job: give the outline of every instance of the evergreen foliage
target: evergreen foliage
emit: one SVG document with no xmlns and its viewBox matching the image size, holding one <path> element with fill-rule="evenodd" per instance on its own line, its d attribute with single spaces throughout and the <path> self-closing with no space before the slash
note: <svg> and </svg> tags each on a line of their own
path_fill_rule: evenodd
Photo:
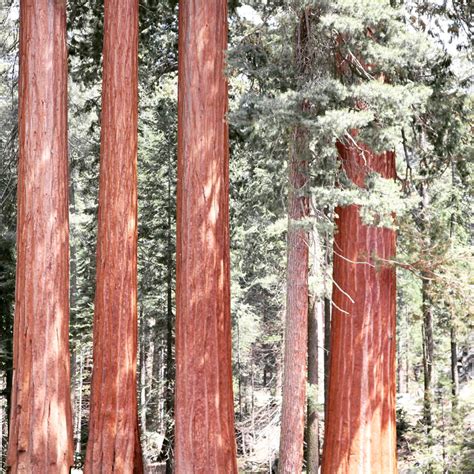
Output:
<svg viewBox="0 0 474 474">
<path fill-rule="evenodd" d="M 308 131 L 310 171 L 311 218 L 305 224 L 321 240 L 321 250 L 311 259 L 320 272 L 310 280 L 312 296 L 330 298 L 332 264 L 330 258 L 336 206 L 358 204 L 367 224 L 396 227 L 399 252 L 390 263 L 397 266 L 398 447 L 400 472 L 472 472 L 473 349 L 472 322 L 472 163 L 473 149 L 472 44 L 471 5 L 466 1 L 431 2 L 426 0 L 399 2 L 383 0 L 283 1 L 230 1 L 228 73 L 230 88 L 231 257 L 234 388 L 238 453 L 242 472 L 270 472 L 277 456 L 285 300 L 287 163 L 292 131 L 298 125 Z M 143 450 L 148 464 L 157 465 L 172 459 L 173 399 L 174 377 L 176 127 L 177 117 L 177 1 L 140 1 L 139 218 L 139 400 Z M 69 123 L 71 258 L 71 317 L 72 385 L 77 468 L 81 468 L 86 444 L 92 355 L 92 323 L 94 302 L 103 10 L 99 0 L 68 1 L 70 86 Z M 16 1 L 0 6 L 0 396 L 2 444 L 5 448 L 14 300 L 16 195 L 17 115 L 16 83 L 18 74 Z M 396 150 L 398 178 L 394 183 L 371 173 L 363 190 L 351 184 L 338 165 L 336 141 L 365 143 L 376 151 Z M 432 313 L 434 347 L 433 362 L 432 428 L 428 435 L 423 416 L 423 386 L 424 322 L 423 287 Z M 453 395 L 451 348 L 454 342 L 460 390 Z M 316 394 L 321 420 L 324 414 L 323 380 Z"/>
</svg>

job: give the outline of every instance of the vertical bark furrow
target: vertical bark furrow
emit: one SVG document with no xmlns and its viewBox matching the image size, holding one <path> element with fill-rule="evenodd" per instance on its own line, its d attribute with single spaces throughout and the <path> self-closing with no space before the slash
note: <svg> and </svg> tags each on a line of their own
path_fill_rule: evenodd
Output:
<svg viewBox="0 0 474 474">
<path fill-rule="evenodd" d="M 292 149 L 290 155 L 289 170 L 287 260 L 287 291 L 285 333 L 284 373 L 283 378 L 279 473 L 302 472 L 306 397 L 307 363 L 308 273 L 309 235 L 306 221 L 309 215 L 308 174 L 308 162 L 306 156 L 307 137 L 308 131 L 297 125 L 294 132 Z"/>
<path fill-rule="evenodd" d="M 365 472 L 396 472 L 395 384 L 395 269 L 383 261 L 393 259 L 395 252 L 395 232 L 391 229 L 368 226 L 362 223 L 357 205 L 351 205 L 336 209 L 338 229 L 334 243 L 334 279 L 329 390 L 323 461 L 323 473 Z M 338 143 L 338 151 L 346 174 L 357 185 L 363 187 L 368 172 L 377 172 L 386 178 L 395 178 L 395 155 L 389 151 L 377 156 L 361 144 L 359 148 Z"/>
<path fill-rule="evenodd" d="M 197 473 L 237 473 L 234 428 L 231 355 L 230 300 L 228 128 L 226 123 L 227 103 L 227 83 L 224 72 L 227 37 L 227 0 L 181 0 L 179 14 L 178 169 L 177 235 L 176 360 L 175 437 L 176 472 L 180 474 Z"/>
<path fill-rule="evenodd" d="M 94 331 L 94 364 L 91 391 L 90 425 L 85 468 L 85 472 L 139 472 L 143 469 L 139 441 L 136 383 L 137 343 L 137 154 L 138 60 L 138 0 L 106 0 L 104 6 L 104 31 L 100 169 L 96 285 Z"/>
<path fill-rule="evenodd" d="M 72 463 L 72 429 L 69 384 L 70 376 L 69 355 L 69 252 L 68 195 L 66 6 L 65 1 L 23 0 L 20 5 L 19 144 L 18 178 L 17 263 L 12 402 L 10 435 L 7 462 L 12 472 L 30 472 L 67 473 Z"/>
</svg>

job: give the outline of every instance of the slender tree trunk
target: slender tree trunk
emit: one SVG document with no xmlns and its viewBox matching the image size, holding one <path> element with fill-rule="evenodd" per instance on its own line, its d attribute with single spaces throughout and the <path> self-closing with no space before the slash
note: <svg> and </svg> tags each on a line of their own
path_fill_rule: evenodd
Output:
<svg viewBox="0 0 474 474">
<path fill-rule="evenodd" d="M 174 325 L 173 302 L 172 294 L 173 292 L 173 267 L 172 216 L 171 173 L 171 159 L 168 163 L 168 168 L 167 225 L 167 238 L 166 261 L 167 270 L 166 279 L 167 308 L 166 311 L 166 358 L 164 370 L 164 412 L 165 434 L 159 458 L 160 461 L 166 460 L 166 474 L 172 474 L 173 470 L 173 454 L 172 449 L 173 431 L 174 397 L 174 382 L 175 378 L 174 355 Z"/>
<path fill-rule="evenodd" d="M 4 448 L 1 459 L 2 463 L 5 464 L 6 460 L 6 449 L 8 444 L 9 418 L 11 411 L 11 405 L 13 381 L 13 327 L 14 323 L 13 319 L 13 304 L 7 304 L 0 309 L 5 312 L 4 313 L 5 320 L 6 322 L 4 331 L 1 336 L 4 341 L 4 345 L 5 351 L 4 355 L 5 359 L 5 390 L 4 394 L 5 398 L 5 419 L 4 417 L 6 437 L 2 437 L 2 448 Z"/>
<path fill-rule="evenodd" d="M 453 398 L 452 403 L 453 412 L 455 412 L 457 407 L 457 399 L 459 392 L 459 376 L 457 364 L 457 360 L 458 346 L 457 341 L 456 318 L 455 310 L 453 305 L 455 301 L 451 300 L 450 304 L 451 320 L 450 338 L 451 352 L 451 371 L 452 393 Z M 454 245 L 454 235 L 456 219 L 454 209 L 450 218 L 450 235 L 451 245 Z M 451 163 L 451 183 L 453 190 L 453 194 L 456 187 L 456 168 L 454 160 Z"/>
<path fill-rule="evenodd" d="M 308 172 L 307 130 L 300 126 L 295 127 L 289 165 L 288 218 L 287 293 L 285 331 L 284 369 L 283 380 L 281 427 L 279 459 L 279 472 L 291 474 L 302 472 L 306 395 L 307 364 L 308 298 L 308 270 L 309 236 L 305 219 L 309 217 Z"/>
<path fill-rule="evenodd" d="M 76 238 L 73 225 L 70 231 L 70 301 L 71 323 L 71 330 L 75 333 L 75 324 L 77 288 L 77 255 Z M 74 184 L 75 178 L 74 173 L 71 172 L 69 190 L 69 208 L 72 219 L 76 216 L 76 207 L 75 188 Z"/>
<path fill-rule="evenodd" d="M 166 421 L 166 426 L 165 441 L 167 450 L 166 467 L 166 474 L 172 474 L 173 470 L 172 440 L 173 434 L 173 427 L 172 420 L 174 416 L 174 384 L 175 376 L 174 355 L 173 351 L 175 343 L 174 334 L 174 325 L 173 302 L 172 294 L 173 292 L 173 263 L 172 224 L 172 207 L 171 184 L 171 159 L 168 163 L 168 218 L 167 241 L 167 275 L 166 279 L 167 291 L 167 326 L 166 349 L 165 403 Z"/>
<path fill-rule="evenodd" d="M 170 237 L 168 237 L 168 255 L 167 288 L 167 326 L 166 349 L 165 385 L 165 398 L 166 430 L 164 443 L 164 447 L 167 452 L 166 461 L 166 474 L 172 474 L 173 470 L 172 442 L 173 432 L 173 426 L 172 421 L 174 414 L 174 382 L 175 374 L 173 349 L 174 345 L 174 336 L 173 332 L 174 320 L 174 316 L 172 308 L 172 293 L 171 246 Z"/>
<path fill-rule="evenodd" d="M 19 147 L 18 182 L 17 261 L 12 403 L 10 433 L 7 463 L 12 473 L 68 473 L 73 459 L 72 422 L 69 384 L 70 380 L 69 337 L 69 237 L 68 204 L 67 103 L 66 4 L 64 0 L 22 0 L 20 7 Z"/>
<path fill-rule="evenodd" d="M 308 384 L 307 407 L 307 417 L 305 437 L 306 445 L 306 470 L 308 474 L 315 474 L 319 472 L 320 449 L 318 404 L 321 398 L 321 382 L 324 378 L 324 299 L 322 295 L 324 290 L 323 258 L 321 244 L 321 239 L 315 226 L 312 232 L 312 254 L 311 276 L 314 281 L 310 302 L 308 318 Z"/>
<path fill-rule="evenodd" d="M 92 378 L 89 435 L 85 467 L 85 473 L 114 472 L 142 472 L 143 468 L 139 437 L 136 381 L 137 347 L 137 114 L 138 4 L 138 0 L 105 0 L 104 20 L 103 78 L 101 128 L 101 153 L 99 195 L 97 261 L 94 331 L 94 365 Z"/>
<path fill-rule="evenodd" d="M 176 347 L 175 450 L 175 470 L 177 474 L 200 473 L 237 473 L 233 404 L 231 350 L 229 210 L 228 131 L 226 120 L 227 106 L 227 83 L 224 71 L 227 40 L 227 0 L 181 0 L 179 14 L 178 154 L 177 246 Z"/>
<path fill-rule="evenodd" d="M 432 404 L 433 400 L 432 385 L 432 379 L 433 357 L 434 352 L 433 333 L 432 308 L 432 304 L 430 296 L 430 281 L 428 276 L 424 274 L 422 281 L 422 300 L 423 322 L 422 328 L 423 332 L 423 364 L 424 386 L 424 394 L 423 417 L 425 427 L 428 434 L 431 432 L 432 426 Z"/>
<path fill-rule="evenodd" d="M 397 324 L 398 329 L 397 338 L 397 394 L 404 394 L 408 393 L 407 374 L 407 367 L 408 349 L 409 351 L 408 342 L 406 314 L 406 310 L 401 312 L 399 312 Z"/>
<path fill-rule="evenodd" d="M 451 372 L 452 390 L 452 394 L 454 398 L 454 405 L 459 392 L 459 377 L 457 361 L 457 356 L 458 350 L 456 328 L 453 322 L 452 324 L 450 333 L 451 343 Z"/>
<path fill-rule="evenodd" d="M 0 434 L 1 438 L 0 447 L 0 469 L 5 469 L 4 456 L 4 429 L 6 424 L 5 421 L 6 417 L 8 416 L 5 411 L 5 407 L 2 402 L 0 406 Z"/>
<path fill-rule="evenodd" d="M 75 457 L 80 458 L 82 451 L 82 419 L 83 413 L 82 409 L 83 399 L 83 387 L 84 361 L 83 348 L 81 347 L 79 354 L 79 363 L 78 386 L 78 394 L 77 411 L 75 415 L 76 420 L 75 433 Z"/>
<path fill-rule="evenodd" d="M 318 336 L 320 323 L 324 320 L 324 301 L 318 297 L 314 297 L 310 307 L 308 325 L 308 391 L 306 437 L 306 470 L 308 474 L 317 474 L 319 471 L 319 425 L 318 408 L 319 370 L 320 359 L 319 356 L 319 340 Z"/>
<path fill-rule="evenodd" d="M 329 365 L 330 343 L 331 328 L 332 304 L 329 290 L 333 280 L 329 278 L 327 269 L 330 267 L 331 263 L 331 247 L 328 232 L 326 232 L 324 236 L 324 253 L 323 262 L 324 274 L 323 278 L 324 294 L 324 321 L 323 344 L 323 354 L 324 365 L 323 370 L 324 374 L 323 383 L 324 414 L 326 414 L 327 406 L 329 383 Z M 323 210 L 325 216 L 328 216 L 329 211 L 327 208 Z"/>
<path fill-rule="evenodd" d="M 333 310 L 331 334 L 330 374 L 323 463 L 323 474 L 356 472 L 365 473 L 396 473 L 396 459 L 395 393 L 396 389 L 395 336 L 396 276 L 394 267 L 384 264 L 383 259 L 393 259 L 396 248 L 395 230 L 364 225 L 361 220 L 358 207 L 353 205 L 336 209 L 338 229 L 334 243 L 334 267 Z M 338 142 L 338 151 L 347 175 L 357 185 L 363 188 L 366 175 L 370 171 L 376 171 L 386 178 L 395 178 L 395 156 L 390 151 L 377 156 L 361 144 L 359 148 L 354 145 L 347 146 Z"/>
<path fill-rule="evenodd" d="M 143 320 L 143 312 L 141 306 L 139 318 L 141 323 L 139 327 L 139 371 L 140 389 L 139 387 L 140 399 L 139 403 L 140 411 L 140 425 L 141 431 L 145 434 L 147 430 L 147 423 L 146 425 L 147 416 L 147 342 L 148 338 L 146 332 L 146 324 Z"/>
<path fill-rule="evenodd" d="M 152 383 L 151 394 L 152 400 L 151 405 L 151 409 L 148 413 L 147 425 L 151 431 L 162 431 L 164 429 L 164 415 L 162 412 L 162 401 L 163 397 L 161 391 L 161 386 L 160 381 L 165 379 L 162 376 L 163 354 L 162 333 L 160 325 L 158 323 L 158 316 L 155 320 L 155 325 L 153 331 L 153 344 L 152 367 Z"/>
<path fill-rule="evenodd" d="M 325 296 L 324 301 L 324 413 L 327 413 L 328 396 L 329 384 L 329 356 L 330 352 L 331 330 L 331 321 L 332 313 L 331 302 L 331 298 Z"/>
<path fill-rule="evenodd" d="M 251 384 L 251 398 L 250 417 L 251 433 L 252 445 L 255 445 L 256 439 L 255 413 L 255 380 L 254 373 L 255 375 L 254 364 L 255 357 L 254 352 L 254 345 L 252 345 L 251 358 L 250 380 Z"/>
<path fill-rule="evenodd" d="M 76 427 L 80 425 L 81 410 L 77 403 L 81 403 L 82 394 L 78 391 L 82 389 L 82 365 L 80 360 L 80 374 L 77 378 L 78 366 L 78 358 L 82 355 L 77 353 L 81 344 L 77 342 L 71 346 L 71 385 L 71 403 L 73 411 L 73 445 L 75 445 L 78 433 Z M 75 306 L 77 291 L 77 250 L 75 242 L 76 240 L 74 233 L 74 225 L 70 230 L 70 290 L 69 294 L 70 302 L 70 316 L 71 334 L 75 334 L 76 313 Z M 69 186 L 69 212 L 73 221 L 76 214 L 76 205 L 74 181 L 74 173 L 71 171 Z M 74 457 L 80 455 L 80 450 L 74 449 Z M 79 402 L 76 401 L 79 395 Z M 80 431 L 79 433 L 79 441 L 80 439 Z"/>
</svg>

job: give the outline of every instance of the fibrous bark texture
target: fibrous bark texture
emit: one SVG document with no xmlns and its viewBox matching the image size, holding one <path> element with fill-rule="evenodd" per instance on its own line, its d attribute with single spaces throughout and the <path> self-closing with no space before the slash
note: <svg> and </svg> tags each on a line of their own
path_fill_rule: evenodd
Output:
<svg viewBox="0 0 474 474">
<path fill-rule="evenodd" d="M 203 473 L 210 474 L 237 473 L 234 427 L 231 356 L 230 309 L 228 140 L 227 111 L 227 83 L 224 73 L 225 50 L 227 43 L 227 0 L 181 0 L 179 18 L 178 159 L 176 334 L 175 460 L 175 473 L 180 474 Z"/>
<path fill-rule="evenodd" d="M 305 220 L 309 215 L 309 198 L 307 190 L 308 179 L 307 142 L 307 132 L 301 125 L 295 128 L 289 166 L 289 177 L 287 257 L 287 291 L 285 333 L 285 343 L 280 444 L 279 473 L 291 474 L 302 471 L 306 397 L 308 314 L 308 264 L 309 246 L 307 224 Z"/>
<path fill-rule="evenodd" d="M 93 369 L 89 433 L 85 467 L 86 473 L 142 472 L 143 468 L 139 439 L 136 385 L 137 331 L 137 113 L 138 89 L 137 85 L 138 33 L 138 0 L 105 0 L 101 132 L 101 142 L 96 283 L 94 333 L 94 365 Z"/>
<path fill-rule="evenodd" d="M 383 262 L 394 257 L 396 246 L 395 230 L 364 225 L 361 220 L 358 207 L 353 205 L 336 209 L 338 230 L 334 242 L 334 271 L 333 308 L 328 402 L 323 460 L 323 472 L 327 474 L 360 472 L 365 473 L 396 473 L 396 439 L 395 406 L 396 375 L 395 360 L 395 331 L 396 277 L 394 267 Z M 345 145 L 338 142 L 338 151 L 348 177 L 358 186 L 363 187 L 368 171 L 374 171 L 386 178 L 395 178 L 395 153 L 387 152 L 377 155 L 362 145 Z"/>
<path fill-rule="evenodd" d="M 70 376 L 68 335 L 69 317 L 69 251 L 67 129 L 67 66 L 65 1 L 23 0 L 20 6 L 19 146 L 18 181 L 17 263 L 14 335 L 14 369 L 10 433 L 7 463 L 12 473 L 68 473 L 73 457 L 71 411 L 69 384 Z"/>
</svg>

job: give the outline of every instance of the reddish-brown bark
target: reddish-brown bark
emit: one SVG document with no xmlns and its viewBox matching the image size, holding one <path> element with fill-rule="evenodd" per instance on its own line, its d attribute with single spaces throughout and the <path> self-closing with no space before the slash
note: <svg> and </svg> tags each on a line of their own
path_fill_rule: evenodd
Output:
<svg viewBox="0 0 474 474">
<path fill-rule="evenodd" d="M 92 382 L 90 419 L 85 471 L 89 473 L 116 472 L 143 472 L 138 426 L 136 384 L 137 330 L 137 131 L 138 77 L 137 71 L 138 49 L 138 0 L 105 0 L 101 132 L 101 142 L 96 285 L 94 331 L 94 364 Z"/>
<path fill-rule="evenodd" d="M 227 83 L 224 72 L 227 37 L 227 0 L 181 0 L 179 14 L 178 167 L 176 337 L 175 460 L 177 474 L 203 473 L 207 474 L 236 473 L 236 450 L 234 434 L 230 317 L 229 222 L 228 127 L 226 122 L 227 102 Z"/>
<path fill-rule="evenodd" d="M 285 333 L 285 343 L 280 444 L 279 465 L 279 473 L 290 473 L 302 472 L 305 411 L 306 400 L 308 313 L 308 266 L 309 244 L 307 225 L 305 221 L 309 215 L 308 176 L 307 145 L 307 132 L 302 126 L 296 126 L 294 134 L 289 166 L 287 262 L 287 291 Z"/>
<path fill-rule="evenodd" d="M 395 331 L 396 277 L 394 267 L 381 262 L 393 258 L 396 250 L 396 236 L 394 230 L 364 225 L 360 218 L 358 206 L 353 205 L 336 209 L 338 230 L 335 236 L 334 249 L 334 278 L 329 387 L 323 458 L 323 472 L 328 474 L 356 472 L 371 473 L 396 473 L 396 457 L 395 391 L 396 387 L 395 348 Z M 338 143 L 338 151 L 348 177 L 359 186 L 363 188 L 368 171 L 374 171 L 386 178 L 395 178 L 395 154 L 389 151 L 376 156 L 367 147 Z"/>
<path fill-rule="evenodd" d="M 70 376 L 68 335 L 69 315 L 69 243 L 68 198 L 67 119 L 67 66 L 65 1 L 23 0 L 20 6 L 19 144 L 18 183 L 17 262 L 12 402 L 9 444 L 7 461 L 11 472 L 46 473 L 67 473 L 72 463 L 72 429 L 69 384 Z"/>
</svg>

